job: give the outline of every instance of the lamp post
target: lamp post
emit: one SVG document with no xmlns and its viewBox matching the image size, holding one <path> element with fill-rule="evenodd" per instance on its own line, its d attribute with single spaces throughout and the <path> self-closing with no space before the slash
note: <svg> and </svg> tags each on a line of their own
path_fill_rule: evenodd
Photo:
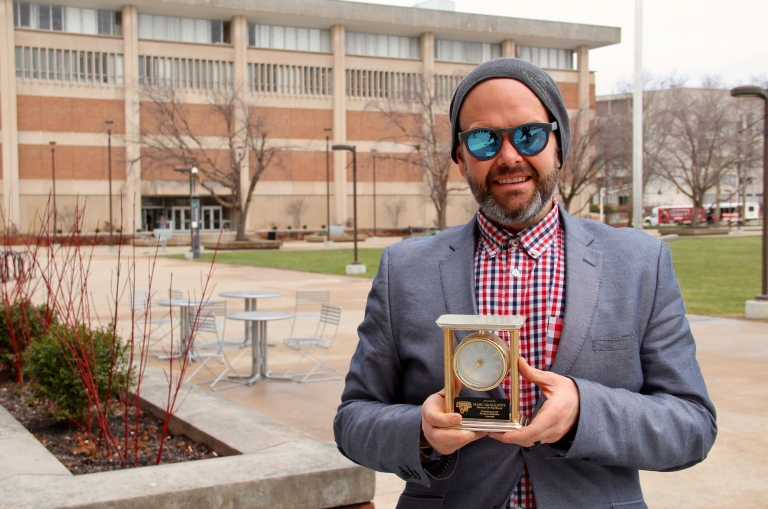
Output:
<svg viewBox="0 0 768 509">
<path fill-rule="evenodd" d="M 377 149 L 370 149 L 373 156 L 373 235 L 372 239 L 376 240 L 378 239 L 376 227 L 376 159 Z"/>
<path fill-rule="evenodd" d="M 112 169 L 111 160 L 112 162 L 111 153 L 111 127 L 114 121 L 110 120 L 106 120 L 108 139 L 108 170 L 109 192 L 109 244 L 108 249 L 110 252 L 114 250 L 113 235 L 113 214 L 112 191 Z"/>
<path fill-rule="evenodd" d="M 190 191 L 190 234 L 192 258 L 196 260 L 200 258 L 199 216 L 199 199 L 195 191 L 194 180 L 198 170 L 194 165 L 192 168 L 180 167 L 174 168 L 174 171 L 185 173 L 189 173 Z"/>
<path fill-rule="evenodd" d="M 758 86 L 740 86 L 732 89 L 730 93 L 732 97 L 756 97 L 762 99 L 764 105 L 763 128 L 763 199 L 762 210 L 763 214 L 762 223 L 762 277 L 761 294 L 756 295 L 755 301 L 747 301 L 746 314 L 747 318 L 768 318 L 768 216 L 768 165 L 768 91 Z"/>
<path fill-rule="evenodd" d="M 51 157 L 52 179 L 52 186 L 53 208 L 54 225 L 53 232 L 54 241 L 57 233 L 57 216 L 56 193 L 56 189 L 55 182 L 56 184 L 55 169 L 55 151 L 56 141 L 50 141 L 49 144 L 51 148 Z"/>
<path fill-rule="evenodd" d="M 332 128 L 328 127 L 324 128 L 326 144 L 326 204 L 327 210 L 326 233 L 326 237 L 325 246 L 332 246 L 333 242 L 330 238 L 330 158 L 329 141 Z"/>
<path fill-rule="evenodd" d="M 334 150 L 344 150 L 352 152 L 353 160 L 353 221 L 354 261 L 346 267 L 346 274 L 364 274 L 366 271 L 366 267 L 358 261 L 358 237 L 357 214 L 357 200 L 356 157 L 356 147 L 350 145 L 336 144 L 331 147 Z"/>
</svg>

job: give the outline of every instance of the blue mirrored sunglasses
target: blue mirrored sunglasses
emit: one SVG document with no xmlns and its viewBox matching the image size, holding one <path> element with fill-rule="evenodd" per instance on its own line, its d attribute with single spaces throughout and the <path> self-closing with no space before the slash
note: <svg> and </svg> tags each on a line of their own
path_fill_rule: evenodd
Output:
<svg viewBox="0 0 768 509">
<path fill-rule="evenodd" d="M 459 138 L 464 144 L 469 153 L 478 160 L 488 160 L 496 156 L 500 151 L 503 138 L 502 133 L 508 132 L 513 145 L 520 154 L 527 156 L 533 156 L 544 150 L 548 143 L 550 133 L 557 129 L 557 122 L 550 123 L 528 123 L 516 127 L 499 129 L 485 128 L 474 129 L 459 133 Z"/>
</svg>

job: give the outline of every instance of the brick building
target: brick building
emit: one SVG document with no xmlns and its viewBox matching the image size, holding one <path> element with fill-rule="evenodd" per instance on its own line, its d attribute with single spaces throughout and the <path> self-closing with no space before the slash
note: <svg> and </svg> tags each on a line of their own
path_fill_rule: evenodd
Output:
<svg viewBox="0 0 768 509">
<path fill-rule="evenodd" d="M 108 214 L 108 142 L 112 144 L 113 212 L 117 219 L 122 196 L 126 228 L 151 229 L 163 212 L 178 230 L 188 229 L 189 178 L 169 167 L 148 170 L 139 133 L 149 129 L 142 87 L 175 87 L 191 116 L 198 116 L 200 135 L 214 141 L 224 135 L 216 125 L 204 121 L 211 90 L 241 90 L 248 104 L 266 113 L 269 143 L 286 147 L 281 163 L 266 170 L 256 186 L 247 224 L 250 230 L 288 224 L 287 209 L 298 197 L 304 202 L 301 222 L 314 229 L 326 223 L 326 133 L 331 143 L 356 145 L 358 153 L 359 225 L 369 228 L 373 219 L 372 151 L 377 151 L 376 191 L 378 226 L 434 225 L 435 209 L 426 199 L 421 169 L 387 156 L 409 150 L 385 136 L 387 120 L 371 103 L 395 98 L 405 84 L 419 76 L 434 76 L 449 99 L 458 78 L 480 62 L 499 56 L 517 56 L 543 66 L 560 85 L 569 110 L 594 109 L 594 75 L 588 71 L 588 50 L 620 42 L 620 30 L 616 28 L 326 0 L 257 0 L 206 2 L 199 0 L 141 0 L 128 5 L 106 0 L 53 0 L 56 4 L 0 0 L 0 111 L 2 115 L 2 203 L 5 216 L 24 230 L 32 226 L 47 202 L 55 174 L 57 206 L 62 223 L 72 216 L 77 200 L 87 201 L 84 229 L 103 228 Z M 330 188 L 331 224 L 343 223 L 352 215 L 350 171 L 346 152 L 331 153 Z M 202 192 L 203 230 L 215 230 L 229 223 L 231 212 Z M 468 191 L 459 191 L 449 200 L 448 225 L 465 221 L 473 211 Z M 462 177 L 454 169 L 450 179 L 460 186 Z"/>
</svg>

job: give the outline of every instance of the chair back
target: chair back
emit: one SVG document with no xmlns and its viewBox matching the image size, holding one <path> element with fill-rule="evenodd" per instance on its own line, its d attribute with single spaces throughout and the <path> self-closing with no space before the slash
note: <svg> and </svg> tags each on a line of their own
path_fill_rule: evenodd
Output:
<svg viewBox="0 0 768 509">
<path fill-rule="evenodd" d="M 176 289 L 169 289 L 169 297 L 172 299 L 182 299 L 184 298 L 184 294 L 182 290 Z"/>
<path fill-rule="evenodd" d="M 226 315 L 226 300 L 209 302 L 201 308 L 198 316 L 198 308 L 195 306 L 187 308 L 190 327 L 194 324 L 197 318 L 196 332 L 211 332 L 215 333 L 224 329 L 224 322 Z"/>
<path fill-rule="evenodd" d="M 330 302 L 329 301 L 329 289 L 312 289 L 310 290 L 297 290 L 296 295 L 296 301 L 295 306 L 297 312 L 300 306 L 315 306 Z"/>
<path fill-rule="evenodd" d="M 317 330 L 315 336 L 317 338 L 322 338 L 328 342 L 328 346 L 333 342 L 338 331 L 342 307 L 338 304 L 322 303 L 321 312 Z"/>
<path fill-rule="evenodd" d="M 154 292 L 140 291 L 134 292 L 129 292 L 131 311 L 135 311 L 144 312 L 151 309 L 154 312 L 155 307 L 153 302 Z"/>
</svg>

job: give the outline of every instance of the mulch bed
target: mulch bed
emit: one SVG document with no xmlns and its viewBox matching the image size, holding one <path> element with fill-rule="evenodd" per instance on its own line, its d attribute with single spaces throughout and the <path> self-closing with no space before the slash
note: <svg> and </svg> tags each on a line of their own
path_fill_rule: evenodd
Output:
<svg viewBox="0 0 768 509">
<path fill-rule="evenodd" d="M 0 384 L 0 404 L 5 408 L 75 475 L 152 465 L 156 464 L 163 422 L 145 411 L 140 411 L 138 429 L 138 447 L 134 447 L 135 429 L 135 418 L 131 417 L 128 453 L 123 464 L 117 454 L 106 455 L 103 447 L 99 447 L 99 427 L 93 422 L 90 437 L 77 426 L 67 421 L 57 421 L 47 403 L 36 398 L 26 385 L 21 390 L 14 381 L 2 380 Z M 166 438 L 161 463 L 172 463 L 216 457 L 216 453 L 184 436 L 172 436 L 168 434 Z M 111 415 L 108 420 L 113 435 L 117 438 L 122 452 L 125 448 L 123 442 L 125 434 L 123 415 Z"/>
</svg>

